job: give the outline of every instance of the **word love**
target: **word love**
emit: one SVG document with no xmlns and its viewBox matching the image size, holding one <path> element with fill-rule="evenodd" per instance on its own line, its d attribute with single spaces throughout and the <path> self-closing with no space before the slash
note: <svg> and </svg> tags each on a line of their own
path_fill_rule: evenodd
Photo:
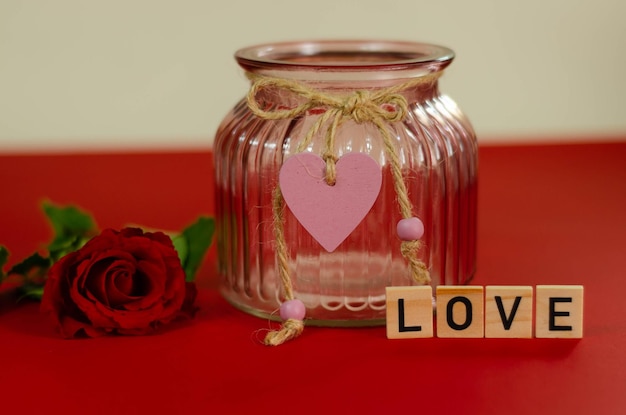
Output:
<svg viewBox="0 0 626 415">
<path fill-rule="evenodd" d="M 536 338 L 583 338 L 583 286 L 575 285 L 537 285 L 535 290 L 534 309 L 535 317 L 533 321 L 533 287 L 529 286 L 440 286 L 436 287 L 436 337 L 443 338 L 533 338 L 533 322 Z M 412 287 L 386 287 L 387 327 L 387 338 L 392 339 L 421 338 L 433 337 L 433 317 L 432 288 L 428 286 L 416 286 Z"/>
</svg>

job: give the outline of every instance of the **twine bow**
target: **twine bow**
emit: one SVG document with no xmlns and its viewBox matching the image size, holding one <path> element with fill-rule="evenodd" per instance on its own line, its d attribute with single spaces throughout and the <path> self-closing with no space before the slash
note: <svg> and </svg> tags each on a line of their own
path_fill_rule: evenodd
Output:
<svg viewBox="0 0 626 415">
<path fill-rule="evenodd" d="M 248 74 L 252 84 L 247 96 L 247 104 L 252 113 L 263 119 L 270 120 L 292 119 L 306 114 L 309 110 L 321 108 L 326 110 L 307 132 L 304 138 L 297 148 L 296 153 L 304 151 L 322 128 L 326 125 L 325 142 L 322 158 L 326 163 L 325 180 L 328 185 L 334 185 L 336 181 L 336 163 L 338 159 L 334 152 L 334 145 L 337 129 L 346 120 L 352 120 L 358 124 L 371 123 L 376 126 L 382 137 L 385 151 L 390 161 L 391 171 L 402 217 L 409 218 L 413 216 L 412 207 L 402 175 L 401 166 L 387 124 L 404 120 L 408 110 L 408 102 L 399 92 L 419 85 L 434 84 L 441 74 L 437 72 L 387 88 L 372 91 L 368 90 L 359 90 L 347 95 L 333 95 L 316 90 L 296 81 Z M 276 254 L 279 275 L 283 285 L 286 300 L 294 299 L 292 284 L 289 275 L 288 248 L 284 235 L 284 200 L 278 184 L 273 194 L 273 204 L 274 234 L 276 242 Z M 304 99 L 302 103 L 291 109 L 263 109 L 257 98 L 258 92 L 268 88 L 277 88 L 288 91 Z M 401 252 L 409 264 L 413 280 L 417 283 L 423 285 L 430 283 L 430 276 L 427 267 L 417 256 L 422 243 L 418 240 L 402 242 Z M 295 322 L 289 319 L 279 331 L 267 333 L 265 344 L 278 345 L 301 334 L 303 327 L 302 322 Z"/>
<path fill-rule="evenodd" d="M 332 120 L 326 132 L 325 146 L 321 156 L 326 164 L 326 182 L 330 185 L 334 185 L 336 178 L 335 164 L 338 159 L 334 153 L 334 142 L 337 129 L 345 119 L 350 119 L 360 124 L 370 122 L 375 125 L 382 134 L 387 154 L 391 157 L 392 166 L 396 164 L 399 175 L 394 174 L 394 180 L 402 180 L 398 161 L 394 163 L 397 156 L 386 123 L 400 121 L 404 119 L 408 110 L 408 104 L 405 98 L 399 92 L 419 85 L 432 84 L 439 78 L 440 73 L 434 73 L 410 81 L 387 88 L 374 91 L 364 90 L 358 90 L 346 96 L 329 94 L 313 89 L 301 83 L 281 78 L 263 77 L 248 73 L 248 76 L 253 82 L 247 96 L 247 104 L 252 113 L 261 118 L 268 120 L 280 120 L 296 118 L 315 108 L 326 108 L 323 114 L 309 130 L 296 150 L 297 153 L 304 151 L 322 127 Z M 304 99 L 303 103 L 291 109 L 276 109 L 266 110 L 262 108 L 256 97 L 261 90 L 273 87 L 286 90 Z"/>
</svg>

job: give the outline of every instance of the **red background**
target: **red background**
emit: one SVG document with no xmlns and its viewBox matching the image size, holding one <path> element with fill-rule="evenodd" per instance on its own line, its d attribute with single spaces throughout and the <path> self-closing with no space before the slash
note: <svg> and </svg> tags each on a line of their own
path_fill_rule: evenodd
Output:
<svg viewBox="0 0 626 415">
<path fill-rule="evenodd" d="M 21 413 L 60 412 L 76 414 L 147 413 L 272 413 L 304 412 L 392 413 L 397 411 L 478 414 L 569 413 L 618 414 L 626 408 L 626 315 L 624 311 L 626 231 L 626 138 L 620 142 L 596 144 L 484 146 L 480 148 L 478 242 L 478 273 L 472 284 L 489 285 L 583 284 L 585 288 L 584 338 L 580 340 L 529 339 L 440 339 L 386 340 L 384 327 L 357 329 L 306 328 L 300 339 L 276 348 L 265 347 L 258 342 L 269 323 L 231 308 L 217 293 L 214 269 L 216 251 L 212 248 L 198 276 L 200 312 L 194 320 L 174 324 L 160 334 L 142 337 L 114 337 L 63 341 L 39 313 L 37 302 L 16 302 L 6 284 L 0 295 L 0 414 L 12 409 Z M 42 246 L 52 235 L 38 204 L 44 198 L 60 204 L 76 204 L 93 213 L 100 227 L 121 227 L 129 223 L 178 231 L 201 214 L 213 214 L 212 155 L 207 152 L 182 153 L 63 155 L 0 155 L 0 242 L 10 249 L 12 263 Z"/>
</svg>

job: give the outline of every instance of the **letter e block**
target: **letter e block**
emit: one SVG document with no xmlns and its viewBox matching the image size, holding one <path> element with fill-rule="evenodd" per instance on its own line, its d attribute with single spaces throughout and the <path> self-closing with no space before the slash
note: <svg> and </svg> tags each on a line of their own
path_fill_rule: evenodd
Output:
<svg viewBox="0 0 626 415">
<path fill-rule="evenodd" d="M 533 320 L 533 288 L 530 286 L 486 286 L 485 291 L 485 338 L 532 338 Z"/>
<path fill-rule="evenodd" d="M 422 338 L 433 337 L 433 321 L 432 290 L 431 286 L 409 286 L 405 287 L 386 287 L 386 321 L 387 339 L 393 339 Z"/>
<path fill-rule="evenodd" d="M 536 285 L 536 309 L 535 336 L 538 338 L 583 338 L 583 286 L 569 285 Z"/>
<path fill-rule="evenodd" d="M 484 301 L 483 297 L 484 289 L 482 286 L 438 286 L 436 289 L 436 309 L 437 337 L 446 338 L 480 338 L 484 337 Z"/>
</svg>

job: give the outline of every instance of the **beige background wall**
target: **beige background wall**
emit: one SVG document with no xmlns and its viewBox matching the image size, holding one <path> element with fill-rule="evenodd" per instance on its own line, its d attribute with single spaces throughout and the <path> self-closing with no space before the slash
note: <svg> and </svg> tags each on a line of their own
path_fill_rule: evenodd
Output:
<svg viewBox="0 0 626 415">
<path fill-rule="evenodd" d="M 415 40 L 443 44 L 454 49 L 458 56 L 442 81 L 442 90 L 453 97 L 470 117 L 483 143 L 496 141 L 585 139 L 591 135 L 607 140 L 626 135 L 626 2 L 621 0 L 473 0 L 394 0 L 267 0 L 177 1 L 0 0 L 0 152 L 27 151 L 68 151 L 98 149 L 187 147 L 207 148 L 221 118 L 245 92 L 247 84 L 231 56 L 237 48 L 263 42 L 312 38 L 374 38 Z"/>
</svg>

